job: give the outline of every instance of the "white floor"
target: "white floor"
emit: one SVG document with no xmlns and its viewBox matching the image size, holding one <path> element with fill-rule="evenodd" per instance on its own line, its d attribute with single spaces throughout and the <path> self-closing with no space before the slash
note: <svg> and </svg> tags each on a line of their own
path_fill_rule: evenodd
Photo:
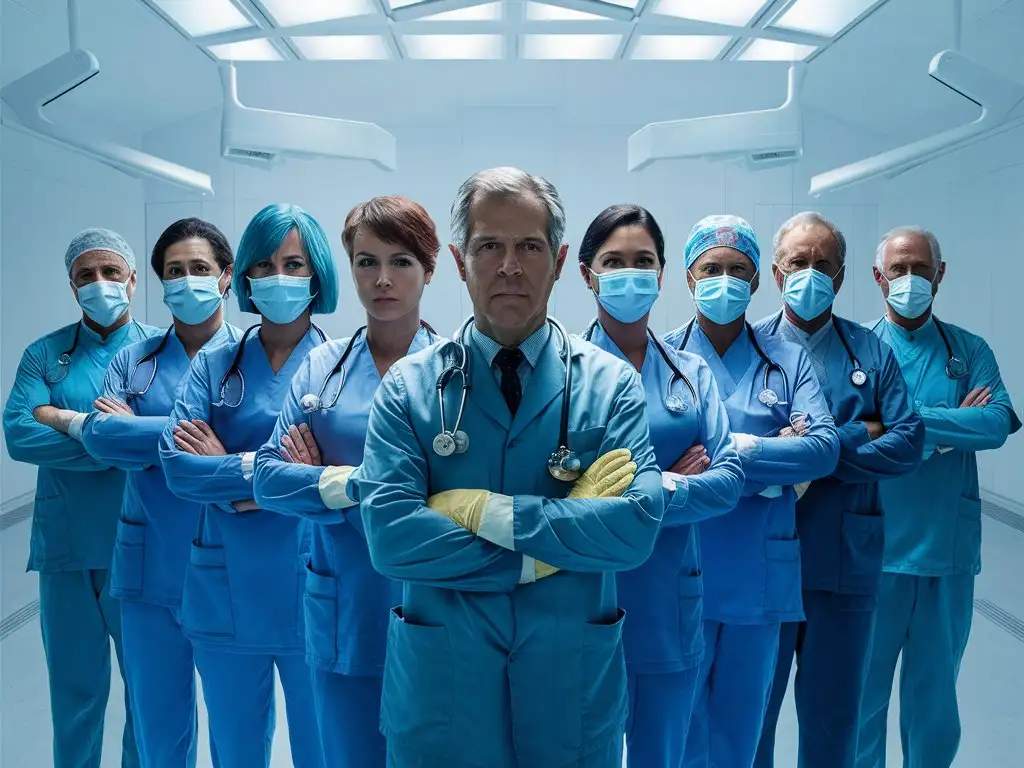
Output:
<svg viewBox="0 0 1024 768">
<path fill-rule="evenodd" d="M 1000 768 L 1019 765 L 1024 751 L 1024 697 L 1020 694 L 1024 679 L 1024 642 L 991 618 L 992 610 L 975 613 L 973 633 L 960 676 L 960 700 L 963 728 L 962 746 L 955 765 L 959 768 Z M 52 765 L 46 675 L 37 618 L 33 618 L 0 643 L 0 761 L 2 768 L 41 768 Z M 984 571 L 978 582 L 976 597 L 1017 618 L 1018 627 L 1024 619 L 1024 533 L 987 517 L 985 519 Z M 4 619 L 38 599 L 35 575 L 23 573 L 30 524 L 23 521 L 0 534 L 2 573 L 2 605 Z M 117 768 L 124 711 L 119 679 L 113 680 L 102 768 Z M 796 728 L 792 702 L 787 701 L 778 733 L 777 760 L 779 768 L 795 767 Z M 272 768 L 288 768 L 292 765 L 286 734 L 285 710 L 279 687 L 278 728 L 272 757 Z M 889 768 L 901 766 L 898 732 L 898 706 L 894 700 L 890 719 Z M 205 735 L 200 747 L 200 767 L 209 768 L 210 760 Z M 201 728 L 206 732 L 205 710 L 201 710 Z"/>
</svg>

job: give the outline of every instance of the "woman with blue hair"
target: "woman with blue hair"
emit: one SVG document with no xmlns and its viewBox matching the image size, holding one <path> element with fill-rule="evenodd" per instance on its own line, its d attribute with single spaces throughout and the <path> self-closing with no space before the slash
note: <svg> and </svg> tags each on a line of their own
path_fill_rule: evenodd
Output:
<svg viewBox="0 0 1024 768">
<path fill-rule="evenodd" d="M 309 532 L 299 519 L 261 509 L 254 500 L 253 467 L 255 453 L 271 436 L 294 374 L 310 351 L 328 340 L 310 320 L 311 313 L 333 313 L 338 301 L 338 278 L 326 234 L 313 217 L 294 205 L 269 205 L 256 214 L 245 229 L 237 251 L 233 284 L 241 311 L 259 313 L 262 321 L 246 330 L 240 342 L 200 351 L 193 361 L 161 440 L 160 454 L 169 487 L 179 497 L 202 504 L 197 534 L 191 550 L 182 599 L 182 624 L 195 649 L 211 731 L 222 768 L 252 768 L 269 765 L 275 722 L 274 666 L 278 672 L 285 693 L 293 764 L 298 768 L 324 768 L 324 757 L 316 721 L 310 672 L 305 662 L 302 596 L 305 580 L 303 557 L 309 548 Z"/>
<path fill-rule="evenodd" d="M 775 667 L 781 623 L 802 620 L 800 549 L 795 520 L 796 486 L 831 474 L 839 459 L 839 435 L 804 348 L 752 328 L 744 316 L 758 283 L 759 249 L 753 230 L 737 216 L 708 216 L 693 228 L 685 247 L 686 278 L 697 309 L 696 317 L 664 338 L 673 347 L 695 353 L 708 363 L 724 402 L 746 480 L 739 501 L 732 513 L 703 520 L 699 526 L 704 575 L 704 658 L 699 671 L 696 699 L 685 751 L 684 768 L 750 768 L 755 757 Z"/>
</svg>

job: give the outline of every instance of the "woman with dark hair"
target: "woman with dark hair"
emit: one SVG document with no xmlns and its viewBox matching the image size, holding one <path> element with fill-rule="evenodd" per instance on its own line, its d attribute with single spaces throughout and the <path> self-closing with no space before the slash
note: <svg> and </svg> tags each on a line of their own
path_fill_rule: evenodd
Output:
<svg viewBox="0 0 1024 768">
<path fill-rule="evenodd" d="M 653 554 L 639 569 L 617 573 L 618 601 L 628 616 L 623 632 L 630 704 L 626 732 L 628 765 L 632 768 L 677 768 L 681 766 L 703 649 L 701 614 L 702 579 L 695 522 L 727 513 L 737 502 L 744 482 L 740 462 L 730 440 L 729 422 L 709 368 L 698 356 L 665 347 L 648 328 L 649 313 L 659 294 L 665 262 L 663 234 L 650 212 L 635 205 L 615 205 L 598 214 L 586 232 L 579 251 L 580 273 L 597 300 L 598 316 L 583 337 L 638 369 L 646 392 L 651 439 L 664 478 L 665 512 Z"/>
<path fill-rule="evenodd" d="M 179 392 L 159 450 L 170 488 L 180 497 L 203 504 L 186 571 L 182 615 L 184 629 L 193 643 L 214 742 L 223 768 L 268 767 L 275 728 L 275 667 L 285 695 L 292 762 L 295 768 L 325 768 L 314 709 L 310 673 L 303 657 L 302 595 L 305 579 L 299 555 L 308 549 L 309 533 L 300 521 L 278 515 L 254 502 L 252 475 L 255 452 L 272 433 L 293 376 L 311 350 L 328 341 L 310 315 L 335 311 L 338 297 L 338 276 L 326 232 L 310 214 L 295 205 L 279 204 L 265 206 L 250 220 L 239 242 L 233 286 L 242 312 L 259 312 L 260 322 L 246 330 L 240 341 L 197 355 Z"/>
<path fill-rule="evenodd" d="M 151 266 L 163 285 L 164 301 L 173 315 L 173 325 L 162 335 L 126 347 L 115 356 L 107 371 L 103 395 L 94 402 L 97 412 L 84 417 L 81 434 L 84 446 L 96 460 L 128 472 L 111 573 L 110 595 L 121 600 L 125 674 L 141 762 L 147 768 L 173 768 L 196 765 L 197 719 L 194 651 L 181 626 L 181 605 L 185 571 L 201 505 L 181 500 L 170 491 L 158 455 L 159 440 L 173 406 L 175 391 L 197 352 L 238 340 L 240 332 L 224 322 L 223 301 L 231 282 L 234 259 L 230 244 L 216 226 L 195 217 L 173 222 L 160 236 L 152 251 Z M 219 765 L 213 745 L 214 765 Z"/>
<path fill-rule="evenodd" d="M 378 197 L 354 207 L 347 217 L 341 239 L 349 256 L 356 292 L 366 312 L 366 324 L 349 338 L 333 341 L 312 351 L 297 372 L 271 440 L 256 454 L 254 488 L 256 503 L 281 513 L 314 521 L 312 543 L 307 562 L 305 608 L 307 660 L 313 670 L 315 702 L 327 764 L 333 768 L 385 768 L 385 742 L 379 731 L 382 680 L 390 609 L 401 602 L 400 587 L 374 571 L 363 534 L 359 508 L 349 482 L 362 457 L 370 407 L 383 376 L 395 362 L 440 340 L 419 315 L 420 299 L 434 272 L 439 245 L 434 223 L 421 205 L 401 197 Z"/>
</svg>

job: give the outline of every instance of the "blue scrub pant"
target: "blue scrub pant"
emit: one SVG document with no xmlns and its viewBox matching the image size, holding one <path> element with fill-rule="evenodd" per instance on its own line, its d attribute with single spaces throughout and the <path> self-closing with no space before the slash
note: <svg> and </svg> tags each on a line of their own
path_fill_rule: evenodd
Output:
<svg viewBox="0 0 1024 768">
<path fill-rule="evenodd" d="M 384 768 L 386 763 L 386 742 L 379 729 L 383 678 L 343 675 L 313 667 L 313 687 L 318 722 L 327 766 L 331 768 Z"/>
<path fill-rule="evenodd" d="M 39 573 L 40 619 L 44 651 L 48 672 L 51 713 L 53 724 L 53 768 L 96 768 L 100 767 L 105 714 L 109 695 L 112 670 L 110 644 L 112 640 L 123 678 L 124 672 L 122 648 L 120 603 L 109 595 L 109 570 L 88 570 L 84 571 L 45 571 Z M 122 740 L 121 768 L 137 768 L 140 764 L 135 739 L 130 691 L 126 685 L 124 696 L 126 719 Z"/>
<path fill-rule="evenodd" d="M 778 652 L 780 624 L 736 625 L 704 620 L 705 656 L 700 668 L 696 698 L 685 750 L 684 768 L 752 768 L 761 732 Z"/>
<path fill-rule="evenodd" d="M 629 714 L 626 726 L 626 759 L 628 768 L 681 768 L 699 674 L 699 666 L 686 670 L 672 673 L 628 675 Z"/>
<path fill-rule="evenodd" d="M 478 768 L 475 764 L 471 767 L 464 763 L 417 753 L 389 743 L 387 751 L 387 759 L 386 768 Z M 604 748 L 559 768 L 622 768 L 623 756 L 623 739 L 619 738 L 612 741 Z"/>
<path fill-rule="evenodd" d="M 775 733 L 795 654 L 797 666 L 794 687 L 799 733 L 798 768 L 855 768 L 859 717 L 877 598 L 873 595 L 851 595 L 820 591 L 805 591 L 802 596 L 806 622 L 782 624 L 778 658 L 767 711 L 754 768 L 770 768 L 774 766 Z"/>
<path fill-rule="evenodd" d="M 887 716 L 896 664 L 902 652 L 899 695 L 901 738 L 904 768 L 950 768 L 959 747 L 961 729 L 956 690 L 957 677 L 971 628 L 975 577 L 971 574 L 939 577 L 928 577 L 883 573 L 873 640 L 861 713 L 861 726 L 858 744 L 858 768 L 885 768 Z"/>
<path fill-rule="evenodd" d="M 243 654 L 197 645 L 194 649 L 195 661 L 201 677 L 212 742 L 216 743 L 221 768 L 269 768 L 276 718 L 274 670 L 276 664 L 285 696 L 293 768 L 325 768 L 324 754 L 317 725 L 310 671 L 302 655 Z"/>
<path fill-rule="evenodd" d="M 127 684 L 131 695 L 136 725 L 136 732 L 142 768 L 192 768 L 196 765 L 198 721 L 194 658 L 192 645 L 183 633 L 178 613 L 167 607 L 136 601 L 123 601 L 122 606 L 122 630 Z M 214 768 L 221 766 L 215 748 L 211 741 L 211 750 Z"/>
</svg>

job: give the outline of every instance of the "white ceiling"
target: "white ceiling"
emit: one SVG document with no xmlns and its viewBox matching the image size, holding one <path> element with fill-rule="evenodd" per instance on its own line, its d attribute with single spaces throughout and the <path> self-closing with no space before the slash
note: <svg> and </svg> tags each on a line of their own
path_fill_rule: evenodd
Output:
<svg viewBox="0 0 1024 768">
<path fill-rule="evenodd" d="M 240 96 L 247 105 L 314 111 L 323 114 L 382 122 L 430 119 L 472 104 L 558 105 L 572 117 L 626 123 L 777 105 L 785 95 L 785 64 L 741 61 L 295 61 L 238 63 Z M 952 0 L 887 0 L 874 13 L 809 60 L 804 103 L 873 133 L 902 140 L 923 135 L 974 115 L 961 100 L 927 76 L 928 62 L 937 51 L 952 45 Z M 80 0 L 80 43 L 98 56 L 102 74 L 56 103 L 49 112 L 55 119 L 88 121 L 104 125 L 118 137 L 137 135 L 220 105 L 220 87 L 214 58 L 140 0 Z M 66 0 L 0 0 L 4 4 L 2 82 L 9 82 L 68 50 Z M 999 70 L 1024 80 L 1024 0 L 964 0 L 963 50 Z M 294 45 L 285 43 L 284 54 L 298 60 Z M 784 8 L 787 0 L 774 0 L 763 7 Z M 731 44 L 724 49 L 731 56 L 741 49 Z M 449 22 L 418 22 L 409 23 L 444 25 Z"/>
</svg>

